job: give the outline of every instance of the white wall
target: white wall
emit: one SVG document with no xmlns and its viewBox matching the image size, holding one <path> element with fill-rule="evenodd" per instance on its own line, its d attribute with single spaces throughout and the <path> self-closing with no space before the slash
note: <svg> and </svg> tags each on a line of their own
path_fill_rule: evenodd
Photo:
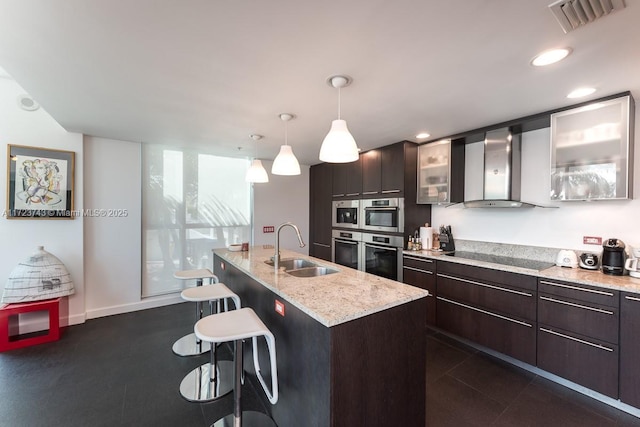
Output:
<svg viewBox="0 0 640 427">
<path fill-rule="evenodd" d="M 309 244 L 309 166 L 301 165 L 301 176 L 278 176 L 270 173 L 272 162 L 268 161 L 262 161 L 269 174 L 269 183 L 253 184 L 253 214 L 254 228 L 253 245 L 275 245 L 275 233 L 263 233 L 263 226 L 273 226 L 277 229 L 278 225 L 290 221 L 299 227 L 306 246 L 300 249 L 298 240 L 293 229 L 288 226 L 281 230 L 280 247 L 301 253 L 308 254 Z"/>
<path fill-rule="evenodd" d="M 452 226 L 454 237 L 459 239 L 568 249 L 591 252 L 600 252 L 602 247 L 583 244 L 583 236 L 598 236 L 604 239 L 616 237 L 633 246 L 640 246 L 640 142 L 640 126 L 636 126 L 635 149 L 634 200 L 617 201 L 571 202 L 549 202 L 550 170 L 550 128 L 524 133 L 522 141 L 522 200 L 559 207 L 555 209 L 534 208 L 530 209 L 466 209 L 459 205 L 448 207 L 433 206 L 432 221 L 435 226 L 443 224 Z M 480 163 L 467 160 L 465 199 L 481 198 L 482 170 L 474 166 Z M 468 147 L 467 154 L 478 160 L 478 156 L 482 156 L 482 142 L 480 146 Z M 636 105 L 636 124 L 640 117 L 640 112 Z"/>
<path fill-rule="evenodd" d="M 8 219 L 4 216 L 0 221 L 0 291 L 4 288 L 6 279 L 15 266 L 34 252 L 37 246 L 41 245 L 64 263 L 69 272 L 74 283 L 75 294 L 68 298 L 68 309 L 69 319 L 62 319 L 61 324 L 83 323 L 85 310 L 84 262 L 83 257 L 83 218 L 79 217 L 71 220 L 23 219 Z M 0 161 L 3 171 L 0 175 L 0 199 L 6 204 L 7 178 L 7 145 L 21 145 L 65 150 L 75 152 L 75 171 L 74 208 L 79 210 L 83 209 L 83 152 L 82 135 L 66 131 L 50 117 L 43 108 L 31 112 L 22 110 L 16 100 L 17 96 L 26 92 L 14 81 L 6 78 L 0 78 Z M 31 332 L 29 325 L 21 325 L 21 332 Z"/>
</svg>

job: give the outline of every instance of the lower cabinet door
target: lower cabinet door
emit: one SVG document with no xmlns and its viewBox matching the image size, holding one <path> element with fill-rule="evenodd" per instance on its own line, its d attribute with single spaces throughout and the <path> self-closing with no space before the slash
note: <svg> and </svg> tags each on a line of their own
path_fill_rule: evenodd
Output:
<svg viewBox="0 0 640 427">
<path fill-rule="evenodd" d="M 509 317 L 475 307 L 447 298 L 438 296 L 436 313 L 437 317 L 437 326 L 442 329 L 532 365 L 536 365 L 536 331 L 534 322 Z"/>
<path fill-rule="evenodd" d="M 621 300 L 621 309 L 620 346 L 621 350 L 620 357 L 620 400 L 627 404 L 640 408 L 640 301 L 640 294 L 623 293 Z"/>
<path fill-rule="evenodd" d="M 403 266 L 403 282 L 410 285 L 425 289 L 429 291 L 429 295 L 427 298 L 427 316 L 426 321 L 427 325 L 435 326 L 436 322 L 436 306 L 435 293 L 436 289 L 435 282 L 435 275 L 432 271 L 422 270 L 409 266 Z"/>
<path fill-rule="evenodd" d="M 537 362 L 538 367 L 544 370 L 613 398 L 618 398 L 618 370 L 619 350 L 618 346 L 605 342 L 582 336 L 556 328 L 538 324 L 538 333 Z"/>
</svg>

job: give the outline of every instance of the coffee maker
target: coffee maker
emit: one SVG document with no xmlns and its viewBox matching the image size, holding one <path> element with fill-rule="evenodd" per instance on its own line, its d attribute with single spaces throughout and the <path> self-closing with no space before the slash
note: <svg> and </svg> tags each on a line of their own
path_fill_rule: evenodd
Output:
<svg viewBox="0 0 640 427">
<path fill-rule="evenodd" d="M 602 271 L 605 274 L 621 276 L 624 272 L 626 257 L 624 242 L 616 238 L 611 238 L 606 240 L 603 244 L 602 263 L 601 261 Z"/>
<path fill-rule="evenodd" d="M 640 247 L 634 246 L 633 248 L 629 247 L 629 257 L 625 263 L 625 268 L 629 273 L 630 276 L 636 278 L 640 278 Z"/>
</svg>

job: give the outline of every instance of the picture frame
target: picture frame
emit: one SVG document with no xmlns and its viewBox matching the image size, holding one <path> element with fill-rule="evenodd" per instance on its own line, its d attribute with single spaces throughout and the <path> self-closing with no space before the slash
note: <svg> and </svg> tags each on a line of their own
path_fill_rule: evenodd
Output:
<svg viewBox="0 0 640 427">
<path fill-rule="evenodd" d="M 74 193 L 75 153 L 70 151 L 17 145 L 7 145 L 7 204 L 6 215 L 7 219 L 74 219 Z"/>
</svg>

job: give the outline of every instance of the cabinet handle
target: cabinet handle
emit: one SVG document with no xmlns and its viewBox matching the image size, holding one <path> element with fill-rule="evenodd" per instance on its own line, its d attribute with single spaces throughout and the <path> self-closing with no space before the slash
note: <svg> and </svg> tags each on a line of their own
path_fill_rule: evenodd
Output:
<svg viewBox="0 0 640 427">
<path fill-rule="evenodd" d="M 356 196 L 360 194 L 361 193 L 358 192 L 354 193 L 347 193 L 346 196 Z"/>
<path fill-rule="evenodd" d="M 313 245 L 322 246 L 320 247 L 330 248 L 331 246 L 329 245 L 313 242 Z"/>
<path fill-rule="evenodd" d="M 584 344 L 603 350 L 608 351 L 613 353 L 614 349 L 598 344 L 583 340 L 573 337 L 560 333 L 544 328 L 540 327 L 539 329 L 544 332 L 561 337 L 567 339 Z"/>
<path fill-rule="evenodd" d="M 403 265 L 403 269 L 405 269 L 420 272 L 429 274 L 433 274 L 433 272 L 432 271 L 424 270 L 412 267 L 404 266 Z"/>
<path fill-rule="evenodd" d="M 340 197 L 345 196 L 345 194 L 333 194 L 332 197 Z"/>
<path fill-rule="evenodd" d="M 437 276 L 451 279 L 468 283 L 480 286 L 498 290 L 528 297 L 532 297 L 533 294 L 501 287 L 487 284 L 457 277 L 451 276 L 444 274 L 438 273 Z"/>
<path fill-rule="evenodd" d="M 548 297 L 544 296 L 540 296 L 540 299 L 551 302 L 570 306 L 602 313 L 610 315 L 614 315 L 614 311 L 605 310 L 593 307 L 583 305 L 569 302 Z"/>
<path fill-rule="evenodd" d="M 404 255 L 404 258 L 410 259 L 422 262 L 431 263 L 435 262 L 434 261 L 430 259 L 426 258 L 412 256 L 408 255 Z"/>
<path fill-rule="evenodd" d="M 445 298 L 446 297 L 437 296 L 436 298 L 443 301 L 469 309 L 498 318 L 505 320 L 531 328 L 532 324 L 517 320 L 494 313 L 487 311 L 471 306 Z"/>
<path fill-rule="evenodd" d="M 398 193 L 402 191 L 398 189 L 394 189 L 396 190 L 382 190 L 381 193 L 385 194 L 394 193 Z"/>
<path fill-rule="evenodd" d="M 364 195 L 379 194 L 378 193 L 377 191 L 369 191 L 367 192 L 362 192 L 363 196 Z"/>
<path fill-rule="evenodd" d="M 632 301 L 636 301 L 640 302 L 640 298 L 628 296 L 625 296 L 625 299 Z"/>
<path fill-rule="evenodd" d="M 540 283 L 545 284 L 552 286 L 560 287 L 575 290 L 593 293 L 601 295 L 609 296 L 613 297 L 615 295 L 611 292 L 609 292 L 596 290 L 574 286 L 550 282 L 542 280 L 541 279 Z"/>
</svg>

